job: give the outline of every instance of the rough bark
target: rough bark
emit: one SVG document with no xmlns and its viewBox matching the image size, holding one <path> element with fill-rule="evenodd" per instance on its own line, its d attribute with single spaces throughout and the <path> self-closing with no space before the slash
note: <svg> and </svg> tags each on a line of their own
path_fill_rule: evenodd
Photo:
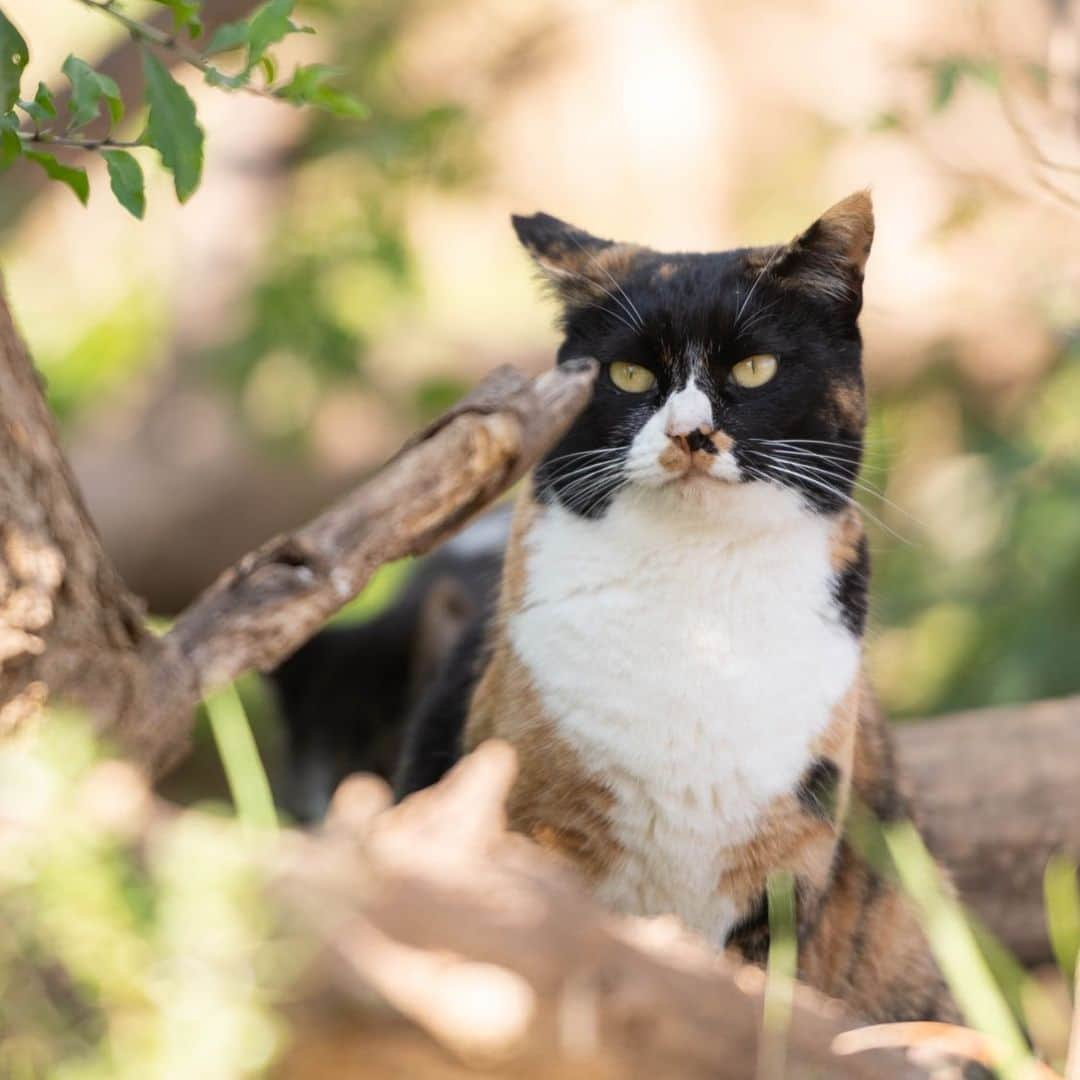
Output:
<svg viewBox="0 0 1080 1080">
<path fill-rule="evenodd" d="M 32 363 L 13 326 L 5 300 L 0 293 L 0 732 L 10 731 L 36 710 L 47 695 L 116 719 L 142 705 L 147 661 L 154 651 L 153 640 L 144 627 L 138 602 L 129 594 L 107 560 L 69 472 Z"/>
<path fill-rule="evenodd" d="M 282 660 L 363 587 L 372 571 L 385 561 L 421 553 L 444 541 L 519 477 L 560 436 L 586 401 L 594 373 L 591 363 L 553 371 L 533 381 L 508 368 L 495 371 L 471 395 L 407 445 L 369 481 L 302 528 L 269 542 L 243 559 L 194 603 L 164 638 L 152 637 L 142 621 L 140 607 L 108 562 L 66 463 L 32 364 L 0 294 L 0 726 L 9 731 L 40 709 L 44 700 L 83 708 L 131 758 L 155 772 L 167 766 L 186 748 L 194 705 L 208 692 L 252 667 L 268 668 Z"/>
</svg>

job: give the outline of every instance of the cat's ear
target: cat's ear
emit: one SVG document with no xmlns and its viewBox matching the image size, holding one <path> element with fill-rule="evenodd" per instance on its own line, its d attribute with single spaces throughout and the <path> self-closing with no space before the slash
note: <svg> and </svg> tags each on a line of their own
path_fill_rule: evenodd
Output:
<svg viewBox="0 0 1080 1080">
<path fill-rule="evenodd" d="M 863 275 L 874 235 L 874 220 L 872 203 L 869 191 L 863 190 L 854 193 L 833 206 L 778 254 L 772 272 L 797 286 L 826 298 L 850 304 L 857 310 L 861 304 Z"/>
<path fill-rule="evenodd" d="M 537 213 L 530 216 L 513 215 L 511 219 L 517 236 L 543 275 L 564 303 L 588 303 L 607 293 L 611 286 L 612 278 L 617 278 L 638 249 L 633 246 L 599 238 L 545 213 Z"/>
</svg>

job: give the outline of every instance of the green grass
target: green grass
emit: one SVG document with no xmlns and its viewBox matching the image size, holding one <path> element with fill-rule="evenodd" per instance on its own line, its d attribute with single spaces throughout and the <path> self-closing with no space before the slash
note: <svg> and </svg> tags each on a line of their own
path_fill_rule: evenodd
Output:
<svg viewBox="0 0 1080 1080">
<path fill-rule="evenodd" d="M 769 875 L 766 885 L 770 940 L 766 976 L 762 1030 L 756 1072 L 757 1080 L 772 1080 L 784 1076 L 786 1067 L 788 1032 L 790 1025 L 794 987 L 797 972 L 798 946 L 796 933 L 794 876 L 788 871 L 779 871 Z"/>
<path fill-rule="evenodd" d="M 909 821 L 884 827 L 884 840 L 902 887 L 919 909 L 923 928 L 938 964 L 967 1022 L 997 1048 L 1000 1074 L 1006 1080 L 1020 1080 L 1032 1060 L 1022 1031 L 991 971 L 971 925 L 961 906 L 944 886 L 939 870 L 917 830 Z"/>
<path fill-rule="evenodd" d="M 1074 985 L 1080 953 L 1080 885 L 1078 881 L 1076 862 L 1056 854 L 1049 860 L 1044 877 L 1044 898 L 1048 932 L 1058 966 L 1070 987 Z"/>
<path fill-rule="evenodd" d="M 270 785 L 241 699 L 234 683 L 205 698 L 205 705 L 211 729 L 227 780 L 238 818 L 244 824 L 261 829 L 275 829 L 278 821 Z"/>
</svg>

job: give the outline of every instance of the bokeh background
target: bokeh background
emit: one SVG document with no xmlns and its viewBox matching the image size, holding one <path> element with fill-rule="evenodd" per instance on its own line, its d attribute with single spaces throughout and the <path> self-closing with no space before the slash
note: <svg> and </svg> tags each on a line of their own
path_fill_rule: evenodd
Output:
<svg viewBox="0 0 1080 1080">
<path fill-rule="evenodd" d="M 287 41 L 282 57 L 333 62 L 372 112 L 366 121 L 329 119 L 247 96 L 218 93 L 182 72 L 208 133 L 206 181 L 187 207 L 176 207 L 165 174 L 150 176 L 148 220 L 139 225 L 115 204 L 98 169 L 89 210 L 21 165 L 0 186 L 0 252 L 13 304 L 38 363 L 91 509 L 124 576 L 160 616 L 176 612 L 224 566 L 274 532 L 300 522 L 376 466 L 412 431 L 499 362 L 536 370 L 550 364 L 557 335 L 506 218 L 542 208 L 599 234 L 679 250 L 784 240 L 854 188 L 872 187 L 879 227 L 866 285 L 866 362 L 874 404 L 864 503 L 875 518 L 872 671 L 886 706 L 899 718 L 1080 691 L 1080 5 L 1059 1 L 869 4 L 848 0 L 594 0 L 325 0 L 299 9 L 320 33 Z M 35 47 L 28 81 L 52 77 L 72 49 L 92 62 L 128 45 L 109 22 L 73 3 L 5 0 L 5 8 Z M 360 610 L 375 608 L 392 592 L 385 577 Z"/>
</svg>

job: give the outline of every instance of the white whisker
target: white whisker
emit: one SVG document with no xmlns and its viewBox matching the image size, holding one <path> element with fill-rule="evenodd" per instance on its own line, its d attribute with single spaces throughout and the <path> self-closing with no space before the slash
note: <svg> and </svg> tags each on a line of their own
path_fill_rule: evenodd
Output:
<svg viewBox="0 0 1080 1080">
<path fill-rule="evenodd" d="M 778 247 L 766 262 L 755 278 L 751 286 L 736 313 L 733 323 L 733 327 L 737 332 L 742 315 L 760 282 L 784 249 L 783 247 Z"/>
<path fill-rule="evenodd" d="M 809 475 L 805 472 L 784 468 L 774 462 L 769 462 L 770 466 L 774 471 L 788 475 L 813 485 L 850 505 L 857 507 L 880 527 L 902 542 L 909 544 L 913 543 L 909 538 L 897 532 L 871 511 L 851 497 L 816 476 Z"/>
</svg>

